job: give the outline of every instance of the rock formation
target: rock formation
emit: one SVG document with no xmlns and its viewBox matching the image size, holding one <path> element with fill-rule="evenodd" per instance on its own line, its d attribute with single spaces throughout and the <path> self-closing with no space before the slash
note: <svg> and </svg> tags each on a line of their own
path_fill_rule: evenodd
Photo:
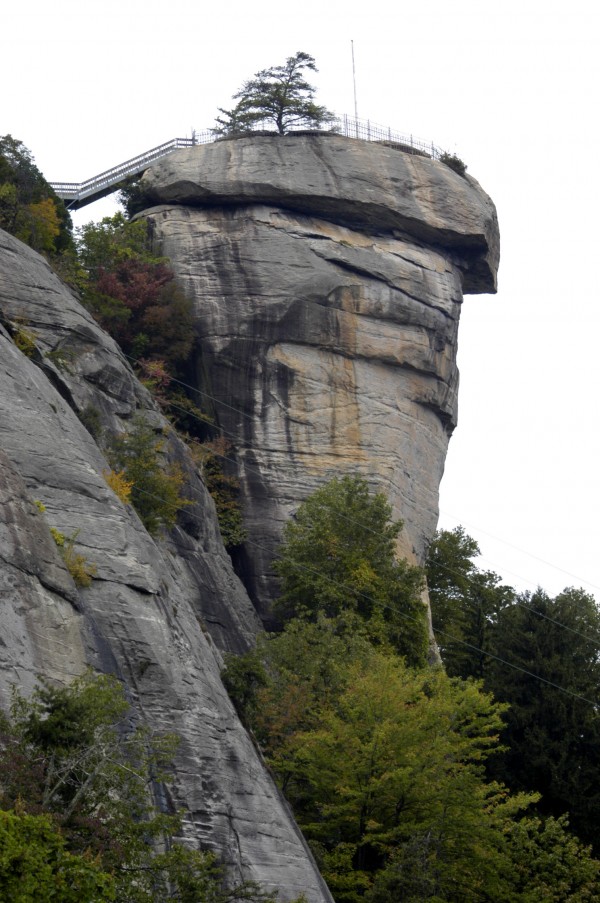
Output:
<svg viewBox="0 0 600 903">
<path fill-rule="evenodd" d="M 286 806 L 235 713 L 220 680 L 220 649 L 246 650 L 260 623 L 221 543 L 213 505 L 183 446 L 171 432 L 165 453 L 186 471 L 186 494 L 192 501 L 171 536 L 154 542 L 130 507 L 122 505 L 102 476 L 108 466 L 95 439 L 80 421 L 89 422 L 91 410 L 105 431 L 118 432 L 136 409 L 160 429 L 167 426 L 112 340 L 103 333 L 38 254 L 0 230 L 0 618 L 0 703 L 7 707 L 12 683 L 27 693 L 39 675 L 66 684 L 89 665 L 122 678 L 137 716 L 154 730 L 176 732 L 183 739 L 176 758 L 173 806 L 186 808 L 185 836 L 188 843 L 215 850 L 229 865 L 235 878 L 255 879 L 267 889 L 281 888 L 283 900 L 305 892 L 312 903 L 331 900 Z M 91 586 L 82 590 L 75 585 L 50 534 L 50 526 L 76 538 L 76 550 L 98 569 Z M 22 353 L 10 336 L 27 334 L 27 354 Z"/>
<path fill-rule="evenodd" d="M 289 899 L 303 892 L 311 903 L 331 900 L 286 807 L 231 706 L 219 677 L 222 651 L 243 651 L 253 642 L 273 590 L 270 567 L 284 521 L 316 486 L 335 474 L 357 471 L 390 496 L 396 515 L 406 521 L 401 551 L 419 561 L 436 526 L 438 492 L 448 439 L 456 421 L 456 339 L 462 292 L 494 291 L 499 239 L 493 205 L 474 180 L 461 177 L 437 161 L 331 135 L 298 135 L 287 137 L 253 137 L 172 153 L 144 176 L 144 187 L 152 207 L 145 211 L 157 241 L 195 305 L 200 349 L 196 378 L 223 430 L 235 443 L 249 538 L 237 567 L 252 595 L 253 606 L 221 543 L 214 507 L 182 442 L 172 433 L 115 344 L 98 327 L 39 255 L 0 231 L 0 701 L 6 705 L 12 682 L 29 691 L 39 675 L 65 684 L 89 665 L 122 678 L 137 717 L 153 728 L 180 734 L 172 804 L 186 808 L 186 842 L 215 850 L 240 878 L 253 879 Z M 114 435 L 140 410 L 156 430 L 166 430 L 164 457 L 183 467 L 189 501 L 173 531 L 157 540 L 149 536 L 134 512 L 115 496 L 102 475 L 108 466 L 92 425 Z M 51 526 L 76 539 L 76 549 L 98 569 L 90 588 L 77 588 L 51 538 Z"/>
<path fill-rule="evenodd" d="M 359 473 L 390 498 L 396 516 L 406 523 L 399 552 L 420 563 L 437 524 L 438 493 L 449 437 L 455 425 L 458 377 L 456 365 L 457 331 L 463 292 L 495 292 L 500 240 L 494 206 L 475 181 L 434 160 L 389 147 L 328 134 L 250 137 L 177 151 L 153 166 L 141 180 L 147 199 L 159 205 L 145 212 L 157 241 L 194 305 L 201 351 L 197 379 L 202 390 L 214 398 L 214 412 L 226 435 L 235 441 L 249 539 L 239 569 L 259 611 L 266 619 L 273 588 L 270 566 L 285 521 L 317 484 L 343 472 Z"/>
</svg>

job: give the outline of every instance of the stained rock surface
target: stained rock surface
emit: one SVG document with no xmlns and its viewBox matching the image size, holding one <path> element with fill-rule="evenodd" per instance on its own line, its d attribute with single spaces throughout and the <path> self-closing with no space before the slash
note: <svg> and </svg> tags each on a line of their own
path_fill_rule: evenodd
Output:
<svg viewBox="0 0 600 903">
<path fill-rule="evenodd" d="M 132 509 L 122 504 L 107 485 L 101 435 L 93 436 L 81 421 L 99 424 L 104 434 L 119 432 L 137 411 L 161 431 L 168 427 L 114 343 L 99 329 L 40 256 L 0 230 L 0 665 L 0 703 L 6 709 L 12 683 L 27 693 L 40 675 L 65 684 L 89 665 L 122 678 L 137 717 L 156 731 L 174 731 L 183 739 L 176 758 L 172 805 L 186 808 L 185 839 L 192 845 L 215 850 L 231 867 L 233 877 L 256 880 L 268 890 L 280 889 L 284 901 L 304 892 L 312 903 L 331 900 L 290 814 L 231 705 L 220 679 L 221 650 L 246 650 L 261 625 L 221 543 L 213 505 L 182 443 L 171 433 L 165 439 L 165 458 L 178 463 L 186 473 L 185 493 L 191 501 L 170 537 L 150 538 Z M 50 534 L 51 526 L 75 540 L 75 550 L 97 568 L 90 588 L 76 587 Z M 27 355 L 14 342 L 27 333 Z"/>
<path fill-rule="evenodd" d="M 459 175 L 440 162 L 376 144 L 330 135 L 252 136 L 178 151 L 155 164 L 141 180 L 147 198 L 158 205 L 143 212 L 187 295 L 193 299 L 200 349 L 197 383 L 213 402 L 213 414 L 235 445 L 249 539 L 240 557 L 238 568 L 261 615 L 266 619 L 275 588 L 271 567 L 284 524 L 305 497 L 321 483 L 340 473 L 360 473 L 391 500 L 395 516 L 405 521 L 399 552 L 420 563 L 437 524 L 439 487 L 449 438 L 456 423 L 458 375 L 456 364 L 457 334 L 463 292 L 495 292 L 499 251 L 499 235 L 494 205 L 475 180 Z"/>
</svg>

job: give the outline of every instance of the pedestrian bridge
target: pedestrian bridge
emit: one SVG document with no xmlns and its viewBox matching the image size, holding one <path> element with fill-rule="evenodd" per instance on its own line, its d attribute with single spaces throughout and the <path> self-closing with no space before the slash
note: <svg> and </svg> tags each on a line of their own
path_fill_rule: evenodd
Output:
<svg viewBox="0 0 600 903">
<path fill-rule="evenodd" d="M 57 195 L 64 201 L 67 208 L 71 210 L 79 209 L 115 191 L 127 178 L 140 175 L 155 161 L 179 148 L 192 146 L 201 142 L 195 138 L 175 138 L 81 183 L 63 182 L 51 182 L 50 185 Z"/>
<path fill-rule="evenodd" d="M 145 152 L 81 183 L 63 182 L 50 182 L 51 186 L 57 195 L 62 199 L 69 210 L 77 210 L 98 200 L 117 190 L 127 178 L 140 175 L 155 161 L 181 148 L 214 142 L 218 137 L 212 129 L 194 133 L 192 138 L 175 138 Z M 397 133 L 386 127 L 364 120 L 355 119 L 344 115 L 330 124 L 328 130 L 346 137 L 386 144 L 404 152 L 438 158 L 442 152 L 432 143 Z M 257 123 L 255 131 L 268 130 L 269 123 Z"/>
</svg>

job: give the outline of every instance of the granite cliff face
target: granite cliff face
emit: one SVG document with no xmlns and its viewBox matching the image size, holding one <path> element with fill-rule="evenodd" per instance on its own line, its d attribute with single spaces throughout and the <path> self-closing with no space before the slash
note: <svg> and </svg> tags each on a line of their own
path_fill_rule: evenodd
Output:
<svg viewBox="0 0 600 903">
<path fill-rule="evenodd" d="M 121 677 L 138 718 L 155 729 L 176 731 L 183 739 L 177 758 L 172 804 L 186 808 L 185 840 L 218 852 L 238 876 L 281 890 L 284 900 L 304 892 L 310 903 L 332 900 L 288 811 L 231 706 L 219 676 L 222 651 L 243 651 L 253 642 L 273 591 L 271 561 L 285 521 L 315 487 L 337 473 L 358 472 L 390 497 L 397 515 L 405 521 L 401 552 L 419 561 L 436 525 L 438 492 L 448 440 L 456 420 L 456 340 L 462 293 L 494 291 L 499 237 L 493 204 L 476 183 L 431 160 L 336 136 L 294 135 L 225 141 L 172 154 L 144 175 L 144 185 L 152 207 L 143 214 L 195 307 L 200 350 L 196 378 L 224 432 L 234 442 L 249 538 L 237 563 L 252 602 L 222 546 L 213 504 L 183 444 L 167 429 L 164 456 L 185 470 L 187 505 L 169 536 L 151 538 L 131 508 L 124 506 L 105 483 L 103 447 L 85 427 L 91 411 L 106 434 L 119 433 L 139 411 L 160 431 L 168 426 L 116 347 L 37 254 L 0 231 L 0 703 L 6 705 L 12 682 L 29 691 L 38 674 L 65 684 L 89 665 Z M 76 538 L 76 549 L 98 568 L 90 588 L 76 587 L 51 537 L 50 526 Z M 25 355 L 14 341 L 20 329 L 33 339 Z"/>
<path fill-rule="evenodd" d="M 137 716 L 154 730 L 175 732 L 183 738 L 176 759 L 172 806 L 186 808 L 185 838 L 189 843 L 216 851 L 229 864 L 235 877 L 256 880 L 267 889 L 280 888 L 284 900 L 305 892 L 313 903 L 331 900 L 287 808 L 235 713 L 220 680 L 221 650 L 243 651 L 252 642 L 260 623 L 221 543 L 213 505 L 183 445 L 171 432 L 166 439 L 165 457 L 180 464 L 186 475 L 185 495 L 192 501 L 169 536 L 155 541 L 146 532 L 133 510 L 119 502 L 102 475 L 108 466 L 100 448 L 79 418 L 94 409 L 104 431 L 119 432 L 137 410 L 161 430 L 167 426 L 144 388 L 136 380 L 116 345 L 102 332 L 38 254 L 0 230 L 0 666 L 0 705 L 7 707 L 12 683 L 27 693 L 39 675 L 66 684 L 89 665 L 122 678 Z M 50 534 L 50 526 L 76 538 L 76 549 L 98 568 L 91 586 L 83 590 L 75 585 Z M 36 344 L 25 356 L 11 339 L 16 330 L 25 330 Z"/>
<path fill-rule="evenodd" d="M 437 524 L 439 487 L 449 438 L 456 422 L 458 375 L 456 365 L 457 332 L 463 293 L 495 292 L 500 247 L 494 204 L 473 179 L 460 176 L 440 162 L 380 145 L 325 134 L 321 135 L 255 136 L 177 151 L 147 170 L 142 183 L 147 197 L 158 205 L 142 214 L 150 221 L 157 242 L 194 305 L 201 352 L 197 370 L 198 386 L 214 400 L 214 415 L 235 444 L 249 538 L 237 567 L 260 613 L 266 618 L 274 589 L 270 565 L 284 524 L 302 500 L 322 482 L 340 473 L 359 473 L 390 498 L 396 516 L 406 523 L 399 552 L 420 563 Z"/>
</svg>

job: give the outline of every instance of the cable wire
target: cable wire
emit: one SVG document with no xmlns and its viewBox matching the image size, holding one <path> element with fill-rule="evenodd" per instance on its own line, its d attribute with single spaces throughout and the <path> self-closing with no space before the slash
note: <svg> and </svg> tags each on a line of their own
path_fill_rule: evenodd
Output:
<svg viewBox="0 0 600 903">
<path fill-rule="evenodd" d="M 451 635 L 445 631 L 437 631 L 452 641 L 491 658 L 515 670 L 556 689 L 568 696 L 598 708 L 600 702 L 589 699 L 526 669 L 490 652 Z M 330 578 L 317 569 L 295 562 L 295 566 L 300 570 L 317 575 L 339 588 L 349 590 L 374 605 L 393 612 L 402 618 L 418 624 L 419 619 L 402 611 L 396 607 L 380 601 L 347 584 Z M 247 543 L 271 555 L 271 550 L 255 541 L 246 539 Z M 139 492 L 158 501 L 166 501 L 159 496 L 138 488 Z M 201 523 L 201 519 L 190 512 L 187 515 Z"/>
</svg>

